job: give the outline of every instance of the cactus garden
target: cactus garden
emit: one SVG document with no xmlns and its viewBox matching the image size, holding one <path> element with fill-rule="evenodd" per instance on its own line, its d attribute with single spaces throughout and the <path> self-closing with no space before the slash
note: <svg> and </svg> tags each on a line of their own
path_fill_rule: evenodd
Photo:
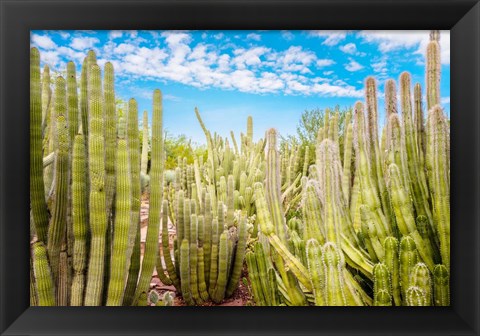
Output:
<svg viewBox="0 0 480 336">
<path fill-rule="evenodd" d="M 342 110 L 334 105 L 324 110 L 309 132 L 314 136 L 307 141 L 280 133 L 272 116 L 268 128 L 254 130 L 256 119 L 252 114 L 243 121 L 241 132 L 229 131 L 225 134 L 210 126 L 200 103 L 188 113 L 202 132 L 202 146 L 190 141 L 184 151 L 172 152 L 167 130 L 187 126 L 168 124 L 169 116 L 177 113 L 165 108 L 170 86 L 159 80 L 154 89 L 148 91 L 149 111 L 142 111 L 134 92 L 119 105 L 116 75 L 124 76 L 125 69 L 90 49 L 81 58 L 74 54 L 64 68 L 53 71 L 37 47 L 31 47 L 30 55 L 30 305 L 35 306 L 173 306 L 181 305 L 306 306 L 450 306 L 450 119 L 441 101 L 441 56 L 440 33 L 432 30 L 422 56 L 424 83 L 414 82 L 411 73 L 402 70 L 398 78 L 377 78 L 371 74 L 364 76 L 360 95 L 352 105 Z"/>
</svg>

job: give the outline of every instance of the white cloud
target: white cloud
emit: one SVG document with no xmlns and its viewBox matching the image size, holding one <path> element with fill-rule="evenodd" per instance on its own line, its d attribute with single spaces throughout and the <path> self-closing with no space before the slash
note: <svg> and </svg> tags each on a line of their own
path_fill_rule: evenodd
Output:
<svg viewBox="0 0 480 336">
<path fill-rule="evenodd" d="M 319 68 L 328 66 L 332 65 L 336 63 L 334 60 L 328 59 L 318 59 L 316 62 L 317 67 Z"/>
<path fill-rule="evenodd" d="M 322 44 L 329 46 L 333 46 L 336 45 L 342 41 L 346 38 L 347 31 L 338 31 L 318 30 L 313 30 L 308 32 L 309 36 L 316 37 L 324 38 L 325 39 Z"/>
<path fill-rule="evenodd" d="M 248 66 L 253 66 L 258 65 L 262 63 L 261 58 L 271 50 L 269 48 L 261 47 L 255 47 L 250 49 L 237 49 L 233 51 L 235 56 L 232 61 L 238 69 L 244 69 Z"/>
<path fill-rule="evenodd" d="M 58 52 L 59 51 L 43 51 L 41 54 L 41 58 L 42 62 L 49 65 L 51 67 L 56 68 L 58 65 L 60 61 L 60 56 Z"/>
<path fill-rule="evenodd" d="M 386 53 L 403 49 L 414 49 L 414 54 L 418 54 L 425 55 L 426 47 L 429 41 L 429 31 L 361 31 L 356 35 L 368 43 L 377 44 L 379 51 Z M 441 55 L 441 60 L 442 64 L 450 64 L 450 31 L 441 31 L 440 37 Z"/>
<path fill-rule="evenodd" d="M 308 67 L 317 59 L 316 55 L 312 52 L 307 50 L 303 50 L 303 48 L 299 46 L 290 46 L 286 51 L 277 53 L 270 55 L 270 60 L 275 61 L 278 67 L 284 71 L 298 71 L 302 73 L 311 73 Z"/>
<path fill-rule="evenodd" d="M 163 94 L 163 99 L 166 100 L 172 101 L 175 102 L 180 102 L 181 100 L 181 98 L 174 95 L 166 94 L 164 96 Z"/>
<path fill-rule="evenodd" d="M 93 48 L 94 45 L 99 42 L 99 39 L 92 37 L 76 37 L 72 39 L 70 46 L 71 47 L 77 50 L 82 50 L 89 49 Z"/>
<path fill-rule="evenodd" d="M 358 71 L 364 68 L 364 66 L 363 66 L 354 60 L 350 58 L 349 61 L 351 61 L 347 64 L 345 64 L 345 69 L 348 71 L 353 72 Z"/>
<path fill-rule="evenodd" d="M 47 36 L 34 34 L 33 36 L 32 34 L 32 42 L 37 46 L 43 49 L 49 50 L 51 49 L 55 49 L 57 46 L 50 37 Z"/>
<path fill-rule="evenodd" d="M 111 31 L 110 31 L 108 35 L 110 39 L 114 39 L 119 38 L 123 36 L 123 31 L 119 30 L 113 30 Z"/>
<path fill-rule="evenodd" d="M 442 105 L 446 105 L 450 104 L 450 96 L 446 97 L 442 97 L 441 99 L 441 103 Z"/>
<path fill-rule="evenodd" d="M 323 75 L 328 76 L 333 74 L 335 72 L 333 71 L 325 71 L 324 70 Z"/>
<path fill-rule="evenodd" d="M 339 48 L 342 52 L 353 55 L 354 54 L 357 52 L 357 49 L 355 44 L 353 43 L 349 43 L 344 45 Z"/>
<path fill-rule="evenodd" d="M 293 33 L 287 30 L 282 30 L 281 33 L 282 38 L 288 41 L 289 41 L 293 40 L 295 36 L 294 35 Z"/>
<path fill-rule="evenodd" d="M 113 52 L 120 54 L 126 54 L 130 53 L 134 51 L 136 47 L 134 45 L 123 43 L 122 43 L 113 49 Z"/>
<path fill-rule="evenodd" d="M 224 35 L 223 33 L 219 33 L 212 36 L 215 38 L 213 39 L 220 40 L 225 37 L 224 36 Z"/>
<path fill-rule="evenodd" d="M 247 39 L 258 41 L 260 41 L 261 40 L 261 36 L 259 34 L 251 33 L 247 35 Z"/>
<path fill-rule="evenodd" d="M 66 39 L 70 37 L 70 34 L 69 33 L 64 31 L 60 31 L 59 33 L 62 39 Z"/>
<path fill-rule="evenodd" d="M 329 66 L 335 63 L 332 59 L 319 59 L 315 53 L 300 46 L 291 46 L 284 50 L 276 50 L 262 46 L 246 46 L 240 47 L 230 44 L 227 49 L 225 41 L 210 44 L 205 40 L 196 43 L 188 31 L 164 31 L 159 36 L 159 43 L 150 43 L 139 34 L 136 38 L 130 38 L 132 32 L 122 31 L 122 35 L 125 39 L 111 38 L 100 46 L 97 55 L 99 65 L 104 66 L 107 60 L 113 64 L 118 81 L 131 87 L 132 95 L 143 97 L 145 92 L 135 89 L 135 81 L 140 80 L 151 80 L 162 83 L 175 82 L 203 89 L 212 87 L 227 90 L 234 90 L 256 94 L 279 93 L 290 95 L 310 95 L 338 97 L 360 97 L 356 88 L 343 81 L 331 83 L 333 79 L 314 75 L 312 67 L 320 68 Z M 85 37 L 74 34 L 66 45 L 46 53 L 42 53 L 42 60 L 60 69 L 64 69 L 66 60 L 75 60 L 77 64 L 81 63 L 88 49 L 86 46 L 93 46 L 99 42 L 94 36 Z M 178 97 L 165 97 L 167 100 L 178 101 Z M 324 72 L 326 76 L 334 73 Z"/>
</svg>

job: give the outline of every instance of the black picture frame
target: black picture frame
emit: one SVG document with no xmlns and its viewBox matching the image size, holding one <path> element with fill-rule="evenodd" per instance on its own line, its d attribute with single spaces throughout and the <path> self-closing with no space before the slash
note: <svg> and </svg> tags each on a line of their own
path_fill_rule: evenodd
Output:
<svg viewBox="0 0 480 336">
<path fill-rule="evenodd" d="M 374 335 L 479 335 L 480 279 L 479 162 L 480 112 L 480 4 L 474 0 L 389 1 L 365 0 L 263 0 L 259 1 L 217 0 L 138 1 L 0 0 L 1 48 L 0 117 L 0 334 L 5 335 L 170 335 L 204 334 L 257 335 L 363 334 Z M 451 216 L 452 220 L 451 245 L 451 307 L 398 308 L 270 307 L 247 307 L 229 308 L 207 307 L 179 307 L 159 309 L 118 307 L 29 307 L 29 105 L 29 33 L 34 29 L 310 29 L 451 29 Z"/>
</svg>

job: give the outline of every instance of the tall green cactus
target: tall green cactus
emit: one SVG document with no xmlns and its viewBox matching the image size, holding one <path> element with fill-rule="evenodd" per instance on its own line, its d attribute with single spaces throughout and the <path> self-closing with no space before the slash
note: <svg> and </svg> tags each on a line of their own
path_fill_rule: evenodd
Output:
<svg viewBox="0 0 480 336">
<path fill-rule="evenodd" d="M 73 145 L 72 172 L 72 204 L 73 226 L 74 243 L 73 260 L 73 275 L 71 295 L 71 306 L 82 306 L 84 301 L 85 278 L 85 274 L 87 262 L 87 250 L 88 216 L 87 208 L 88 198 L 86 186 L 86 168 L 85 145 L 85 136 L 81 133 L 76 135 Z"/>
<path fill-rule="evenodd" d="M 35 278 L 36 290 L 38 297 L 38 306 L 55 306 L 55 293 L 53 280 L 47 256 L 47 251 L 45 246 L 41 241 L 34 243 L 32 248 L 33 250 L 33 266 L 34 274 Z"/>
<path fill-rule="evenodd" d="M 101 71 L 99 65 L 93 65 L 89 73 L 89 102 L 88 106 L 89 114 L 88 153 L 89 157 L 88 162 L 89 169 L 90 189 L 89 207 L 91 238 L 87 283 L 85 298 L 85 305 L 90 306 L 97 306 L 101 304 L 102 298 L 105 264 L 107 222 L 106 207 L 105 178 L 105 156 L 104 133 L 104 125 L 103 121 L 104 117 L 103 102 L 101 84 Z"/>
<path fill-rule="evenodd" d="M 440 46 L 438 42 L 432 39 L 427 46 L 426 55 L 426 87 L 427 108 L 429 112 L 432 108 L 440 103 L 440 74 L 441 70 L 440 53 Z"/>
<path fill-rule="evenodd" d="M 62 77 L 58 77 L 55 84 L 54 105 L 57 138 L 58 146 L 55 163 L 55 178 L 54 183 L 55 191 L 55 195 L 53 207 L 53 213 L 49 224 L 47 250 L 54 280 L 56 282 L 58 277 L 59 269 L 59 265 L 60 249 L 66 234 L 68 178 L 69 142 L 66 109 L 66 85 L 65 81 Z"/>
<path fill-rule="evenodd" d="M 427 153 L 426 160 L 428 181 L 429 179 L 430 192 L 432 196 L 433 214 L 435 225 L 435 230 L 439 238 L 440 244 L 440 251 L 442 262 L 448 270 L 450 267 L 450 190 L 449 139 L 449 130 L 445 116 L 440 106 L 436 105 L 429 112 L 427 126 Z"/>
<path fill-rule="evenodd" d="M 131 194 L 130 169 L 127 142 L 124 129 L 119 131 L 118 149 L 116 157 L 116 185 L 114 231 L 113 242 L 112 248 L 113 250 L 110 266 L 110 277 L 106 305 L 117 306 L 122 305 L 126 277 L 128 269 L 127 257 L 127 252 L 129 233 L 131 224 Z"/>
<path fill-rule="evenodd" d="M 158 251 L 159 233 L 159 229 L 161 217 L 161 210 L 163 191 L 163 173 L 164 169 L 163 154 L 164 149 L 163 140 L 163 118 L 162 95 L 159 89 L 154 91 L 153 97 L 152 132 L 151 167 L 150 176 L 151 174 L 151 185 L 149 215 L 149 222 L 146 239 L 144 256 L 139 280 L 135 295 L 134 302 L 137 301 L 141 294 L 147 292 L 152 274 L 155 266 Z"/>
<path fill-rule="evenodd" d="M 312 238 L 313 239 L 308 240 L 306 248 L 307 256 L 307 263 L 310 276 L 312 284 L 315 301 L 316 306 L 321 306 L 325 305 L 325 294 L 326 290 L 328 290 L 325 286 L 325 276 L 326 267 L 323 261 L 322 249 L 320 245 L 316 239 Z"/>
<path fill-rule="evenodd" d="M 115 179 L 116 175 L 115 167 L 116 169 L 117 141 L 117 124 L 114 87 L 114 69 L 112 63 L 106 62 L 104 69 L 104 117 L 105 123 L 104 127 L 105 143 L 105 169 L 106 171 L 105 180 L 106 200 L 107 204 L 106 208 L 107 212 L 107 216 L 109 216 L 112 207 L 114 196 L 116 183 Z"/>
<path fill-rule="evenodd" d="M 48 222 L 49 220 L 47 206 L 45 200 L 45 193 L 43 177 L 43 167 L 42 162 L 43 158 L 42 149 L 42 102 L 40 76 L 40 55 L 38 49 L 32 48 L 30 52 L 30 201 L 32 212 L 32 216 L 38 239 L 46 244 L 47 240 Z"/>
<path fill-rule="evenodd" d="M 149 144 L 148 139 L 149 139 L 148 126 L 148 115 L 147 111 L 143 111 L 143 132 L 142 143 L 141 164 L 141 173 L 145 175 L 147 175 L 148 163 L 148 149 Z"/>
<path fill-rule="evenodd" d="M 444 265 L 439 264 L 434 268 L 433 275 L 433 289 L 434 293 L 433 294 L 434 304 L 437 306 L 450 306 L 450 288 L 449 273 L 447 269 Z"/>
</svg>

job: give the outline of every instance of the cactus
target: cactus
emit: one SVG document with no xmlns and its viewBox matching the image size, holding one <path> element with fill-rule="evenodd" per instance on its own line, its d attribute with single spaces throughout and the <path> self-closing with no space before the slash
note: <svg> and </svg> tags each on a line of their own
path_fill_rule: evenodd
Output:
<svg viewBox="0 0 480 336">
<path fill-rule="evenodd" d="M 43 177 L 42 160 L 42 102 L 40 76 L 40 57 L 38 49 L 32 48 L 30 52 L 30 144 L 30 201 L 32 212 L 33 221 L 35 225 L 35 230 L 40 241 L 47 242 L 48 220 L 48 215 L 47 206 L 45 200 L 45 193 Z"/>
<path fill-rule="evenodd" d="M 116 168 L 117 142 L 116 136 L 117 130 L 115 99 L 114 84 L 114 72 L 113 65 L 109 62 L 105 63 L 104 76 L 104 117 L 105 123 L 104 127 L 105 145 L 105 187 L 107 207 L 106 205 L 107 216 L 110 216 L 110 214 L 113 202 L 116 183 L 115 179 L 116 175 L 115 168 Z"/>
<path fill-rule="evenodd" d="M 317 306 L 321 306 L 325 305 L 325 273 L 326 267 L 323 263 L 322 250 L 320 245 L 317 240 L 313 239 L 308 240 L 306 249 L 307 253 L 308 269 L 309 271 L 315 298 L 315 303 Z"/>
<path fill-rule="evenodd" d="M 427 125 L 427 152 L 426 159 L 428 180 L 432 197 L 433 213 L 435 228 L 440 244 L 440 251 L 442 262 L 448 270 L 450 267 L 450 177 L 449 173 L 450 169 L 449 162 L 449 132 L 445 117 L 440 106 L 437 105 L 430 110 Z"/>
<path fill-rule="evenodd" d="M 55 86 L 55 96 L 54 109 L 56 117 L 56 127 L 58 146 L 55 163 L 55 179 L 54 183 L 55 189 L 55 195 L 53 207 L 53 213 L 49 224 L 48 233 L 48 241 L 47 246 L 48 256 L 53 276 L 55 282 L 57 282 L 59 271 L 59 259 L 61 246 L 65 237 L 66 231 L 67 202 L 68 182 L 68 163 L 69 143 L 66 110 L 66 85 L 65 81 L 62 77 L 58 77 Z"/>
<path fill-rule="evenodd" d="M 141 168 L 140 170 L 143 175 L 147 175 L 148 163 L 148 141 L 149 137 L 148 128 L 148 115 L 147 111 L 143 111 L 143 132 L 142 143 L 141 164 Z"/>
<path fill-rule="evenodd" d="M 107 305 L 116 306 L 122 305 L 126 277 L 128 269 L 127 257 L 128 236 L 131 224 L 130 220 L 131 208 L 131 196 L 130 171 L 127 142 L 124 134 L 120 134 L 123 130 L 119 130 L 119 134 L 116 168 L 117 173 L 116 180 L 115 214 L 113 244 L 112 248 L 116 252 L 112 254 L 110 276 L 108 287 Z"/>
<path fill-rule="evenodd" d="M 394 237 L 387 237 L 384 241 L 385 256 L 385 260 L 384 262 L 387 267 L 390 276 L 392 288 L 391 296 L 393 296 L 393 301 L 396 306 L 401 306 L 402 304 L 400 284 L 399 255 L 399 245 L 398 240 Z"/>
<path fill-rule="evenodd" d="M 87 260 L 87 248 L 88 214 L 87 209 L 88 197 L 86 187 L 86 171 L 85 142 L 84 135 L 81 133 L 76 135 L 73 145 L 72 174 L 72 204 L 73 226 L 74 243 L 73 260 L 73 271 L 74 271 L 72 283 L 71 306 L 82 306 L 84 298 L 85 279 L 85 275 Z"/>
<path fill-rule="evenodd" d="M 433 273 L 433 294 L 434 304 L 437 306 L 450 306 L 450 292 L 449 273 L 447 269 L 444 265 L 439 264 L 435 266 Z"/>
<path fill-rule="evenodd" d="M 425 264 L 420 262 L 415 265 L 412 270 L 411 275 L 411 279 L 410 281 L 411 285 L 419 288 L 423 291 L 425 298 L 426 305 L 432 305 L 432 282 L 429 269 Z"/>
<path fill-rule="evenodd" d="M 407 291 L 410 286 L 411 274 L 414 266 L 416 265 L 418 258 L 416 246 L 414 240 L 409 236 L 405 236 L 400 240 L 399 261 L 400 283 L 402 293 L 402 297 L 407 298 Z"/>
<path fill-rule="evenodd" d="M 390 275 L 387 266 L 383 263 L 379 263 L 375 265 L 373 270 L 374 278 L 374 306 L 391 306 L 392 304 L 391 290 Z"/>
<path fill-rule="evenodd" d="M 429 112 L 432 108 L 440 103 L 440 73 L 441 69 L 440 54 L 440 46 L 438 42 L 432 39 L 427 46 L 426 55 L 426 86 L 427 108 Z"/>
<path fill-rule="evenodd" d="M 344 261 L 340 251 L 336 245 L 332 242 L 328 242 L 323 246 L 324 251 L 322 256 L 322 260 L 325 265 L 325 273 L 326 303 L 330 306 L 344 306 L 348 304 L 345 296 L 345 281 L 343 273 Z"/>
<path fill-rule="evenodd" d="M 151 186 L 149 216 L 149 223 L 147 233 L 144 256 L 140 276 L 136 290 L 134 302 L 138 299 L 141 293 L 146 293 L 156 263 L 156 259 L 158 251 L 158 246 L 159 228 L 161 217 L 161 207 L 163 192 L 163 172 L 164 168 L 163 157 L 163 113 L 161 92 L 158 89 L 154 91 L 153 98 L 152 138 L 151 163 Z"/>
<path fill-rule="evenodd" d="M 36 288 L 36 292 L 38 296 L 38 306 L 55 306 L 55 295 L 53 279 L 47 257 L 47 251 L 45 246 L 41 241 L 34 243 L 32 248 L 33 252 L 33 267 L 35 279 Z"/>
<path fill-rule="evenodd" d="M 424 290 L 420 288 L 415 286 L 410 286 L 412 287 L 409 287 L 406 293 L 406 305 L 409 306 L 427 306 L 428 304 Z"/>
<path fill-rule="evenodd" d="M 239 232 L 238 237 L 238 241 L 236 246 L 235 257 L 230 277 L 228 283 L 226 291 L 226 295 L 227 297 L 231 296 L 236 288 L 237 288 L 240 277 L 244 259 L 245 255 L 246 248 L 248 235 L 246 218 L 243 215 L 239 223 L 238 228 Z"/>
<path fill-rule="evenodd" d="M 90 195 L 89 204 L 90 218 L 91 242 L 86 292 L 85 297 L 85 305 L 100 305 L 102 298 L 106 244 L 107 221 L 106 208 L 105 179 L 105 150 L 104 145 L 103 106 L 101 92 L 101 84 L 100 67 L 97 65 L 93 65 L 89 74 L 89 119 L 88 150 L 89 160 L 88 160 L 90 184 Z"/>
</svg>

